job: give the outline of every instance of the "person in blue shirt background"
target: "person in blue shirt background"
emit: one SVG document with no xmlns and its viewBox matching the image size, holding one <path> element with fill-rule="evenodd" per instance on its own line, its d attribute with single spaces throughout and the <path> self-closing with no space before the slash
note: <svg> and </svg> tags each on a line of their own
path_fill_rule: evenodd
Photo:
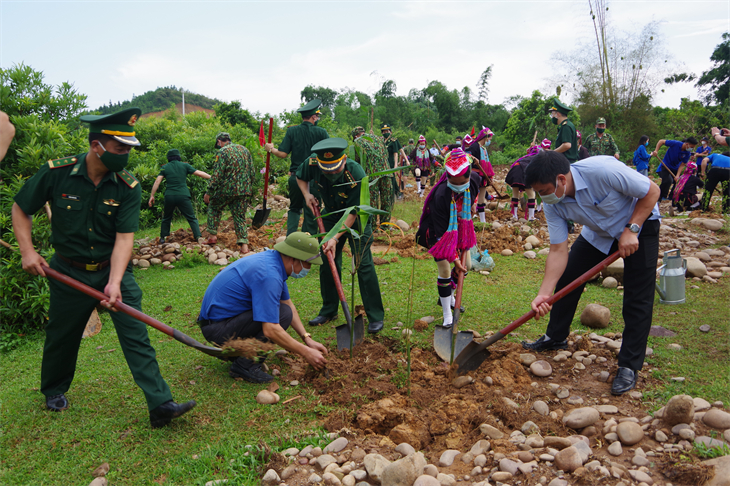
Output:
<svg viewBox="0 0 730 486">
<path fill-rule="evenodd" d="M 649 137 L 643 134 L 640 138 L 638 147 L 634 153 L 633 162 L 636 167 L 637 172 L 641 173 L 643 175 L 648 177 L 649 167 L 649 162 L 651 155 L 647 152 L 647 148 L 649 143 Z"/>
<path fill-rule="evenodd" d="M 220 345 L 230 338 L 255 338 L 264 342 L 272 341 L 288 351 L 302 356 L 316 369 L 322 369 L 327 362 L 323 355 L 327 353 L 326 347 L 316 341 L 306 332 L 296 309 L 290 298 L 286 281 L 289 277 L 300 278 L 306 276 L 312 264 L 321 265 L 322 260 L 317 239 L 304 232 L 293 232 L 283 241 L 275 245 L 273 251 L 265 251 L 235 261 L 218 274 L 206 289 L 198 321 L 203 335 L 209 342 Z M 272 381 L 273 377 L 262 370 L 260 363 L 248 358 L 238 357 L 231 365 L 229 375 L 235 378 L 239 377 L 254 384 Z M 299 334 L 304 344 L 299 343 L 286 332 L 290 326 Z"/>
<path fill-rule="evenodd" d="M 663 146 L 669 147 L 663 158 L 663 164 L 660 164 L 655 172 L 660 174 L 661 180 L 660 188 L 661 200 L 671 199 L 670 189 L 680 176 L 683 171 L 685 166 L 691 155 L 691 150 L 697 146 L 698 143 L 695 137 L 689 137 L 681 141 L 662 139 L 658 141 L 655 149 L 651 155 L 658 158 L 658 150 Z"/>
<path fill-rule="evenodd" d="M 721 190 L 722 198 L 722 210 L 723 214 L 727 214 L 730 209 L 730 159 L 729 152 L 725 152 L 724 154 L 714 153 L 703 159 L 701 163 L 701 177 L 705 179 L 707 164 L 711 163 L 711 169 L 707 173 L 707 177 L 704 195 L 701 202 L 702 210 L 707 211 L 709 207 L 712 195 L 718 183 L 724 189 Z"/>
<path fill-rule="evenodd" d="M 522 347 L 535 351 L 568 348 L 567 340 L 574 315 L 585 285 L 581 285 L 552 306 L 546 303 L 553 293 L 559 291 L 604 259 L 610 253 L 617 251 L 624 258 L 623 339 L 618 358 L 618 371 L 611 388 L 611 394 L 620 395 L 634 388 L 643 365 L 652 318 L 659 238 L 660 217 L 656 203 L 659 196 L 659 187 L 648 178 L 639 174 L 611 156 L 597 156 L 571 164 L 564 155 L 553 151 L 546 151 L 536 155 L 525 171 L 525 184 L 532 187 L 542 196 L 550 240 L 550 250 L 545 265 L 545 274 L 538 293 L 531 305 L 536 314 L 536 319 L 552 312 L 545 334 L 533 343 L 522 342 Z M 582 232 L 569 249 L 568 243 L 568 219 L 583 224 Z"/>
<path fill-rule="evenodd" d="M 700 160 L 704 157 L 706 157 L 712 153 L 712 149 L 709 145 L 709 141 L 708 137 L 703 137 L 700 142 L 700 145 L 696 149 L 695 154 L 692 155 Z"/>
</svg>

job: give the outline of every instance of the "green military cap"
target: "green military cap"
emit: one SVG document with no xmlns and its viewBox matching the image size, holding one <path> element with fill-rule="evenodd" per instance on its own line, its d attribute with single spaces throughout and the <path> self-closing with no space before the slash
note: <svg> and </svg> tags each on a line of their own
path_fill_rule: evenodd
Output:
<svg viewBox="0 0 730 486">
<path fill-rule="evenodd" d="M 316 155 L 318 164 L 321 170 L 328 173 L 337 172 L 346 160 L 346 156 L 345 152 L 348 147 L 348 143 L 345 139 L 339 138 L 329 138 L 316 143 L 311 149 Z"/>
<path fill-rule="evenodd" d="M 173 157 L 177 157 L 179 158 L 181 157 L 180 153 L 178 149 L 169 149 L 166 155 L 168 160 L 169 160 Z"/>
<path fill-rule="evenodd" d="M 559 99 L 555 98 L 553 100 L 553 104 L 549 111 L 557 111 L 562 114 L 567 116 L 570 111 L 572 111 L 572 109 L 566 105 L 562 103 Z"/>
<path fill-rule="evenodd" d="M 317 239 L 313 237 L 308 233 L 302 232 L 294 232 L 287 236 L 285 240 L 274 245 L 275 250 L 287 256 L 321 266 L 323 262 L 319 248 L 319 244 Z"/>
<path fill-rule="evenodd" d="M 381 132 L 384 131 L 390 131 L 391 129 L 391 127 L 387 124 L 383 124 L 381 127 Z"/>
<path fill-rule="evenodd" d="M 228 132 L 219 132 L 216 137 L 216 141 L 214 145 L 217 149 L 217 143 L 219 140 L 224 141 L 229 141 L 231 140 L 230 135 Z"/>
<path fill-rule="evenodd" d="M 599 124 L 606 124 L 606 122 L 605 118 L 601 117 L 599 117 L 596 122 L 597 126 Z"/>
<path fill-rule="evenodd" d="M 319 107 L 322 103 L 320 99 L 313 99 L 308 103 L 303 106 L 296 111 L 301 113 L 302 117 L 307 118 L 312 116 L 316 114 Z"/>
<path fill-rule="evenodd" d="M 140 108 L 130 108 L 116 113 L 105 115 L 85 115 L 80 117 L 80 122 L 89 123 L 90 133 L 98 133 L 107 135 L 116 140 L 124 144 L 134 146 L 141 146 L 140 142 L 135 137 L 134 125 L 142 114 Z"/>
<path fill-rule="evenodd" d="M 357 126 L 353 128 L 351 132 L 352 137 L 354 138 L 361 133 L 365 132 L 365 130 L 364 128 L 360 126 Z"/>
</svg>

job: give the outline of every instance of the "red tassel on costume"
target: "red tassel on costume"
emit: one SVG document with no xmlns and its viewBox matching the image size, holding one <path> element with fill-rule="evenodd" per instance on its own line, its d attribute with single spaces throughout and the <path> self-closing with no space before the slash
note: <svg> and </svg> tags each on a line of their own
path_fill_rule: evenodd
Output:
<svg viewBox="0 0 730 486">
<path fill-rule="evenodd" d="M 429 253 L 437 260 L 445 259 L 450 262 L 453 262 L 457 257 L 457 242 L 459 235 L 457 231 L 446 231 L 443 235 L 429 250 Z"/>
<path fill-rule="evenodd" d="M 459 219 L 458 224 L 458 250 L 462 250 L 469 249 L 476 245 L 476 238 L 473 221 L 470 219 Z"/>
</svg>

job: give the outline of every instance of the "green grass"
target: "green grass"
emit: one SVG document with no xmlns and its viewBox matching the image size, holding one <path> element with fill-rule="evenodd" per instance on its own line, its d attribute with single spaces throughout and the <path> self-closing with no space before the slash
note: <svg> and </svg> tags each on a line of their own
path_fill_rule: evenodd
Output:
<svg viewBox="0 0 730 486">
<path fill-rule="evenodd" d="M 150 430 L 144 397 L 133 382 L 108 315 L 102 314 L 104 327 L 100 334 L 82 342 L 75 380 L 68 394 L 72 408 L 58 415 L 45 411 L 39 388 L 43 335 L 34 336 L 0 357 L 0 485 L 85 485 L 91 481 L 90 471 L 103 462 L 110 462 L 109 482 L 115 485 L 201 485 L 213 479 L 229 479 L 228 485 L 257 484 L 262 464 L 261 441 L 280 451 L 295 444 L 324 444 L 326 440 L 316 423 L 319 417 L 336 409 L 320 405 L 315 394 L 303 384 L 293 389 L 280 379 L 282 401 L 300 394 L 305 397 L 284 407 L 256 404 L 255 395 L 263 386 L 234 381 L 227 374 L 228 364 L 195 351 L 152 329 L 150 335 L 163 374 L 178 401 L 196 399 L 199 407 L 161 430 Z M 654 322 L 678 333 L 675 338 L 649 338 L 655 354 L 647 360 L 659 385 L 642 389 L 649 407 L 656 410 L 672 395 L 682 393 L 730 403 L 727 298 L 730 292 L 730 279 L 724 278 L 719 284 L 697 283 L 700 289 L 687 289 L 687 304 L 674 307 L 655 303 Z M 461 319 L 462 329 L 498 330 L 525 313 L 541 281 L 545 256 L 533 260 L 495 255 L 496 269 L 487 277 L 472 272 L 464 286 L 464 301 L 468 309 Z M 204 342 L 195 322 L 206 287 L 220 268 L 199 263 L 189 268 L 134 270 L 144 294 L 144 312 Z M 386 313 L 385 337 L 401 339 L 401 332 L 390 329 L 399 321 L 406 322 L 412 259 L 399 258 L 399 262 L 377 267 Z M 441 311 L 436 304 L 435 265 L 431 260 L 416 260 L 413 318 L 432 315 L 440 319 Z M 620 291 L 606 289 L 592 282 L 582 298 L 573 325 L 574 332 L 590 332 L 577 321 L 585 304 L 600 303 L 612 310 L 612 324 L 605 332 L 622 331 Z M 291 295 L 304 321 L 316 316 L 321 305 L 316 268 L 308 278 L 288 282 Z M 535 339 L 544 331 L 546 320 L 526 324 L 505 340 Z M 419 202 L 397 205 L 395 216 L 411 222 L 417 219 Z M 330 327 L 309 329 L 316 339 L 334 348 L 334 335 Z M 414 346 L 430 347 L 431 333 L 413 333 Z M 137 237 L 158 236 L 158 227 L 138 232 Z M 698 332 L 699 325 L 707 323 L 713 328 L 709 333 Z M 672 352 L 666 346 L 678 342 L 684 349 Z M 396 382 L 406 382 L 400 369 L 394 375 Z M 346 273 L 343 284 L 349 297 L 350 279 Z M 685 382 L 671 382 L 672 376 L 685 376 Z M 183 219 L 172 228 L 188 225 Z"/>
</svg>

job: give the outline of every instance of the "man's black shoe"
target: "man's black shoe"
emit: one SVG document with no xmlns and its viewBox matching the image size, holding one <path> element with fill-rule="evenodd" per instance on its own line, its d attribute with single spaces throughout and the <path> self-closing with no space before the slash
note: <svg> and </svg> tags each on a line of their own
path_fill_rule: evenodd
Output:
<svg viewBox="0 0 730 486">
<path fill-rule="evenodd" d="M 545 334 L 539 338 L 539 339 L 532 343 L 528 343 L 525 341 L 521 342 L 523 348 L 526 349 L 539 352 L 544 351 L 550 350 L 554 350 L 567 349 L 567 340 L 559 341 L 553 340 L 545 341 Z"/>
<path fill-rule="evenodd" d="M 611 393 L 614 395 L 621 395 L 635 387 L 638 379 L 638 373 L 626 367 L 619 367 L 616 376 L 613 381 L 611 389 Z"/>
<path fill-rule="evenodd" d="M 384 321 L 377 321 L 373 322 L 369 322 L 368 327 L 368 332 L 372 334 L 378 333 L 379 332 L 383 329 L 384 325 Z"/>
<path fill-rule="evenodd" d="M 191 400 L 187 402 L 180 404 L 170 400 L 150 411 L 150 422 L 152 428 L 159 428 L 165 426 L 174 418 L 176 418 L 184 414 L 196 406 L 195 400 Z"/>
<path fill-rule="evenodd" d="M 46 397 L 46 405 L 47 409 L 52 411 L 59 412 L 65 410 L 70 407 L 67 399 L 64 394 L 54 395 L 55 396 Z"/>
<path fill-rule="evenodd" d="M 229 372 L 229 376 L 236 378 L 241 378 L 246 381 L 253 383 L 267 383 L 273 381 L 274 377 L 263 371 L 261 364 L 252 362 L 251 360 L 244 358 L 240 358 L 231 365 Z"/>
<path fill-rule="evenodd" d="M 337 317 L 336 315 L 331 317 L 321 316 L 323 315 L 318 315 L 317 317 L 311 320 L 307 323 L 311 326 L 319 326 L 336 319 Z"/>
</svg>

